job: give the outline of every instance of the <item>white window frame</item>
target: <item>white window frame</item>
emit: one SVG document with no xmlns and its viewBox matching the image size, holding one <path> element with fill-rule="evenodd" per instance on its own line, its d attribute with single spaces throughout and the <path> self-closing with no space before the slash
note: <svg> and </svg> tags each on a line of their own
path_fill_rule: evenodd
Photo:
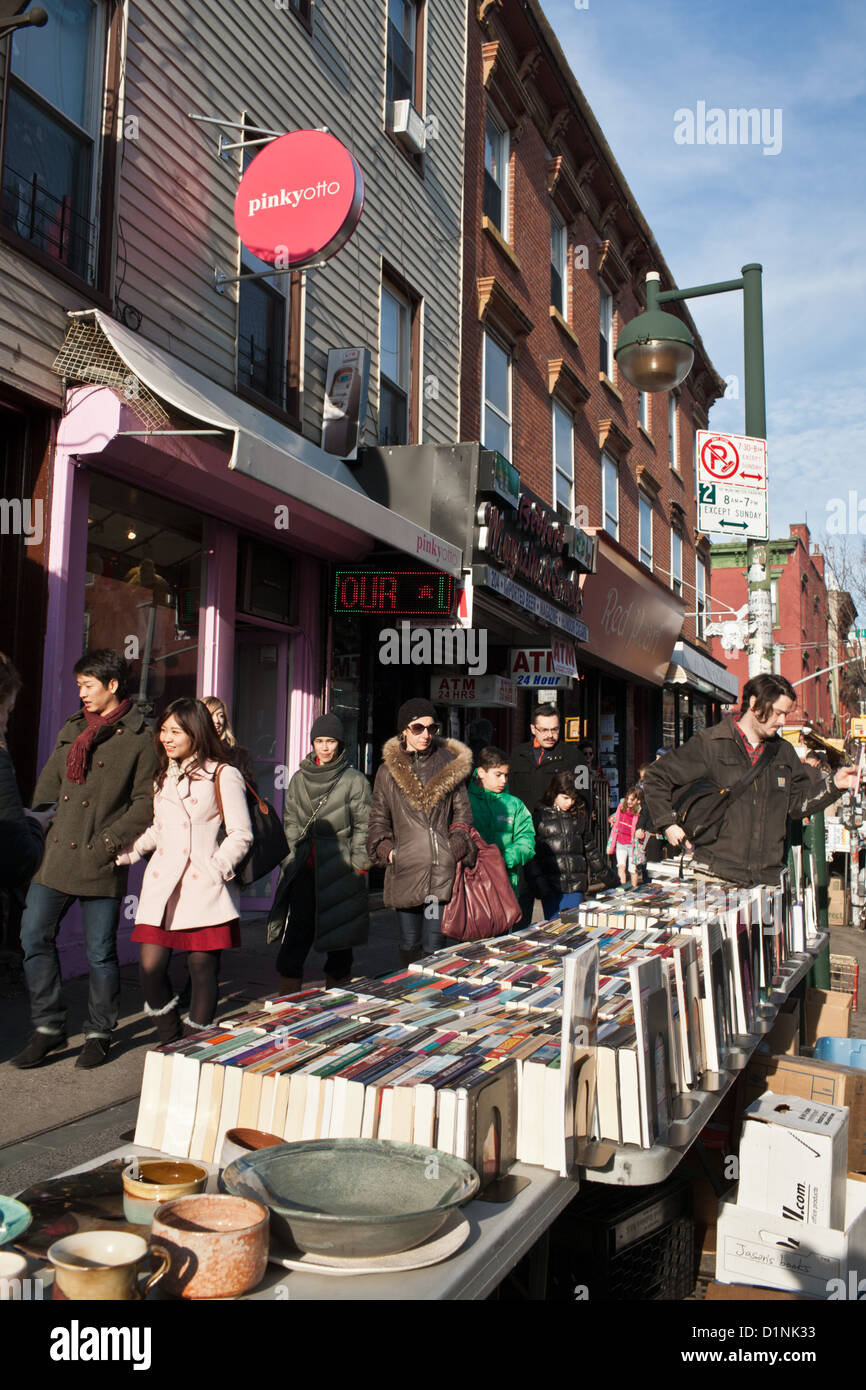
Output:
<svg viewBox="0 0 866 1390">
<path fill-rule="evenodd" d="M 678 596 L 682 596 L 683 588 L 683 536 L 673 525 L 671 529 L 670 554 L 670 587 Z"/>
<path fill-rule="evenodd" d="M 412 58 L 412 72 L 410 102 L 414 109 L 418 109 L 416 76 L 417 72 L 417 59 L 419 36 L 419 25 L 418 0 L 397 0 L 400 4 L 405 6 L 412 11 L 412 40 L 411 44 Z M 388 100 L 387 91 L 388 61 L 390 32 L 392 23 L 390 14 L 391 0 L 387 0 L 385 8 L 386 12 L 386 43 L 385 47 L 386 67 L 386 105 Z M 393 103 L 394 98 L 392 93 L 390 98 Z"/>
<path fill-rule="evenodd" d="M 639 562 L 651 570 L 653 559 L 653 506 L 651 498 L 642 491 L 638 491 L 638 498 L 638 548 Z M 649 544 L 648 549 L 643 545 L 642 530 L 642 523 L 645 518 L 648 522 L 649 530 Z"/>
<path fill-rule="evenodd" d="M 379 402 L 381 408 L 382 384 L 383 379 L 397 392 L 405 394 L 406 402 L 406 438 L 402 443 L 407 444 L 411 443 L 412 385 L 412 342 L 413 306 L 408 297 L 383 276 L 380 285 L 379 347 Z M 383 305 L 385 294 L 398 306 L 401 315 L 403 343 L 399 345 L 402 349 L 403 361 L 401 365 L 405 368 L 406 378 L 406 385 L 383 372 L 381 347 L 382 339 Z"/>
<path fill-rule="evenodd" d="M 555 304 L 553 297 L 553 284 L 551 275 L 551 304 L 559 312 L 562 317 L 567 319 L 568 297 L 568 237 L 566 225 L 556 214 L 551 212 L 551 269 L 556 271 L 560 277 L 561 291 L 561 304 Z M 558 253 L 554 244 L 557 240 L 559 244 Z"/>
<path fill-rule="evenodd" d="M 486 329 L 483 334 L 482 353 L 481 416 L 481 434 L 483 447 L 493 447 L 485 442 L 485 427 L 488 406 L 497 417 L 505 422 L 508 432 L 509 452 L 505 455 L 511 462 L 513 451 L 513 394 L 512 369 L 513 363 L 512 354 L 508 347 Z M 488 341 L 507 357 L 508 415 L 504 416 L 498 406 L 487 400 L 486 389 L 487 367 L 487 351 Z"/>
<path fill-rule="evenodd" d="M 502 181 L 498 186 L 500 190 L 502 209 L 501 225 L 497 224 L 494 219 L 490 218 L 491 223 L 506 241 L 510 241 L 509 194 L 510 134 L 507 124 L 492 104 L 488 102 L 486 111 L 484 153 L 482 177 L 488 175 L 493 178 L 487 167 L 487 133 L 490 126 L 495 131 L 499 142 L 500 162 Z"/>
<path fill-rule="evenodd" d="M 678 401 L 676 393 L 672 390 L 669 394 L 668 417 L 668 428 L 669 438 L 668 447 L 669 465 L 679 474 L 678 453 L 678 422 L 677 411 Z"/>
<path fill-rule="evenodd" d="M 600 285 L 599 316 L 600 347 L 603 340 L 606 348 L 606 360 L 601 360 L 600 369 L 609 380 L 613 382 L 614 364 L 614 320 L 615 316 L 613 294 L 602 282 Z"/>
<path fill-rule="evenodd" d="M 638 391 L 638 422 L 648 434 L 650 431 L 650 400 L 649 393 L 644 391 Z"/>
<path fill-rule="evenodd" d="M 574 435 L 574 418 L 557 400 L 552 401 L 552 454 L 553 476 L 553 499 L 554 511 L 560 506 L 557 483 L 560 477 L 568 483 L 569 502 L 567 523 L 574 524 L 575 500 Z M 567 423 L 569 432 L 569 457 L 566 461 L 566 467 L 562 467 L 562 462 L 557 453 L 557 414 Z"/>
<path fill-rule="evenodd" d="M 619 488 L 618 467 L 616 460 L 606 453 L 603 453 L 601 462 L 602 480 L 602 519 L 603 527 L 615 540 L 619 540 L 619 501 L 618 492 Z M 612 500 L 611 495 L 610 481 L 613 483 L 612 494 Z"/>
</svg>

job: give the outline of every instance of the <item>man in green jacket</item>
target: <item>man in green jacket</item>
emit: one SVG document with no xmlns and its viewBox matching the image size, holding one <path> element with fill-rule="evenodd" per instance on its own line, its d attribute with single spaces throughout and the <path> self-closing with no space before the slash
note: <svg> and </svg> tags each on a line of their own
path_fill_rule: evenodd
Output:
<svg viewBox="0 0 866 1390">
<path fill-rule="evenodd" d="M 505 790 L 509 771 L 508 759 L 504 751 L 492 745 L 480 750 L 475 771 L 468 785 L 474 825 L 484 842 L 497 846 L 501 853 L 515 894 L 518 889 L 519 871 L 535 854 L 535 833 L 531 814 L 522 801 Z"/>
<path fill-rule="evenodd" d="M 153 734 L 127 694 L 128 667 L 122 656 L 108 648 L 87 652 L 73 667 L 83 708 L 65 723 L 53 752 L 39 778 L 34 795 L 34 805 L 57 808 L 47 831 L 44 859 L 31 884 L 22 920 L 21 936 L 34 1032 L 30 1042 L 11 1062 L 22 1070 L 40 1065 L 50 1052 L 66 1044 L 66 1025 L 56 941 L 62 919 L 75 900 L 80 898 L 89 971 L 89 1003 L 84 1046 L 75 1065 L 88 1070 L 105 1062 L 118 1013 L 120 991 L 117 940 L 120 904 L 129 871 L 117 867 L 114 858 L 151 824 L 153 813 L 153 782 L 157 765 Z"/>
</svg>

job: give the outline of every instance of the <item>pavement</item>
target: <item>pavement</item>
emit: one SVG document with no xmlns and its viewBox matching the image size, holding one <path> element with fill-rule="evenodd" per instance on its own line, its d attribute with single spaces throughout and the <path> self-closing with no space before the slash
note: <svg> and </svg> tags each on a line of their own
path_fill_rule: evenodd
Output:
<svg viewBox="0 0 866 1390">
<path fill-rule="evenodd" d="M 51 1055 L 40 1067 L 21 1072 L 8 1063 L 22 1048 L 31 1034 L 27 996 L 13 962 L 0 987 L 0 1191 L 11 1194 L 120 1145 L 134 1131 L 145 1053 L 156 1042 L 152 1022 L 143 1014 L 137 964 L 122 966 L 120 1015 L 107 1064 L 90 1072 L 74 1068 L 83 1041 L 82 1026 L 86 1014 L 87 977 L 64 981 L 70 1037 L 66 1048 Z M 276 986 L 275 947 L 266 945 L 264 917 L 243 920 L 241 948 L 223 953 L 217 1019 L 237 1011 L 241 1004 L 274 993 Z M 396 917 L 392 911 L 372 911 L 369 943 L 354 952 L 354 975 L 380 975 L 399 967 Z M 304 985 L 323 981 L 323 956 L 310 955 Z M 182 956 L 173 961 L 174 986 L 181 987 L 184 977 Z"/>
</svg>

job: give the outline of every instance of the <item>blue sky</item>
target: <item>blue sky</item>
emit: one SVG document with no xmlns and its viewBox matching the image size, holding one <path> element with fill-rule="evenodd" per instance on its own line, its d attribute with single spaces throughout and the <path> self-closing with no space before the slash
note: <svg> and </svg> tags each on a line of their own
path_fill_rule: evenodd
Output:
<svg viewBox="0 0 866 1390">
<path fill-rule="evenodd" d="M 864 322 L 866 318 L 866 121 L 864 117 L 866 6 L 859 0 L 589 0 L 587 9 L 576 9 L 573 0 L 541 0 L 549 21 L 680 287 L 738 277 L 742 265 L 756 261 L 763 265 L 771 536 L 787 535 L 788 523 L 807 519 L 814 539 L 824 534 L 830 501 L 858 488 L 866 498 L 866 372 L 864 368 Z M 739 399 L 720 401 L 710 415 L 711 428 L 744 433 L 742 373 L 742 294 L 729 294 L 691 301 L 691 311 L 717 371 L 739 378 Z M 676 144 L 674 113 L 701 103 L 710 107 L 781 110 L 781 150 L 765 156 L 760 145 Z"/>
</svg>

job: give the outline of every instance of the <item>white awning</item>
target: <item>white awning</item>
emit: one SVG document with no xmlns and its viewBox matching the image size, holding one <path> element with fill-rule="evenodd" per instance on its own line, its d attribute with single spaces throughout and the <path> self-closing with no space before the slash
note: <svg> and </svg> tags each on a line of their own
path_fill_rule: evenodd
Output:
<svg viewBox="0 0 866 1390">
<path fill-rule="evenodd" d="M 461 550 L 370 498 L 342 461 L 132 331 L 99 310 L 73 311 L 68 317 L 96 324 L 131 376 L 159 401 L 206 426 L 223 430 L 233 441 L 228 466 L 324 513 L 343 520 L 375 539 L 458 578 L 463 570 Z M 108 382 L 107 375 L 93 374 L 94 382 Z M 134 392 L 125 390 L 131 406 L 135 408 Z M 75 376 L 75 380 L 87 380 L 86 375 Z"/>
<path fill-rule="evenodd" d="M 723 664 L 696 650 L 682 641 L 678 641 L 673 648 L 671 665 L 666 680 L 667 684 L 685 684 L 725 703 L 731 703 L 736 700 L 739 690 L 739 683 Z"/>
</svg>

